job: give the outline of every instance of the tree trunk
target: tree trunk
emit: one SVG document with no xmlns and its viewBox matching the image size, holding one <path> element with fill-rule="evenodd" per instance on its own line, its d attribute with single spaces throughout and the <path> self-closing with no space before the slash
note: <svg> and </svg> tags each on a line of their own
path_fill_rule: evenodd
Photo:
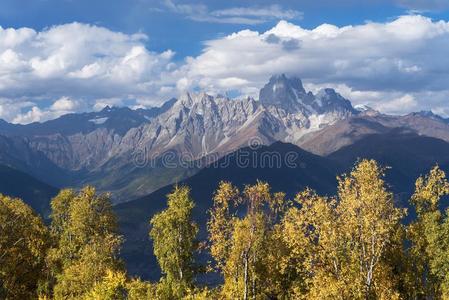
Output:
<svg viewBox="0 0 449 300">
<path fill-rule="evenodd" d="M 253 271 L 252 286 L 252 298 L 255 299 L 256 299 L 256 276 L 254 276 L 254 272 L 256 271 Z M 256 258 L 254 252 L 253 254 L 253 268 L 255 267 L 256 263 Z"/>
<path fill-rule="evenodd" d="M 248 255 L 246 252 L 244 255 L 244 295 L 243 300 L 248 300 Z"/>
</svg>

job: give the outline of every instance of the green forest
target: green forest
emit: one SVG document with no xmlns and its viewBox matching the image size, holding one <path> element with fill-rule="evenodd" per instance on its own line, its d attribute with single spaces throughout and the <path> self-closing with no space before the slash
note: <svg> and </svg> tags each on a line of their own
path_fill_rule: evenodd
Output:
<svg viewBox="0 0 449 300">
<path fill-rule="evenodd" d="M 386 169 L 373 160 L 359 160 L 349 173 L 337 177 L 337 192 L 335 196 L 323 196 L 310 189 L 299 191 L 294 199 L 287 199 L 284 193 L 271 191 L 269 182 L 258 182 L 240 189 L 229 182 L 221 182 L 213 195 L 213 205 L 208 212 L 207 239 L 199 239 L 200 229 L 192 213 L 195 203 L 188 186 L 177 185 L 167 197 L 167 208 L 149 219 L 149 237 L 162 274 L 158 282 L 149 282 L 128 275 L 124 263 L 120 258 L 120 251 L 124 238 L 120 233 L 109 195 L 99 193 L 92 187 L 86 187 L 79 191 L 70 189 L 61 190 L 51 202 L 51 214 L 48 224 L 20 199 L 0 195 L 0 299 L 131 299 L 421 299 L 449 299 L 449 218 L 443 202 L 449 194 L 449 183 L 444 172 L 437 166 L 416 180 L 414 193 L 410 196 L 408 210 L 400 205 L 385 180 Z M 219 276 L 218 284 L 204 284 L 198 276 Z"/>
</svg>

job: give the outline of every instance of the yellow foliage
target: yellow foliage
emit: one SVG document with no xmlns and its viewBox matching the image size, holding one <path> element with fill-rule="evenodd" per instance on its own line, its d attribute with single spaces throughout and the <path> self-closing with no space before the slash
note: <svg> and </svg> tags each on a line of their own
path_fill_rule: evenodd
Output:
<svg viewBox="0 0 449 300">
<path fill-rule="evenodd" d="M 297 261 L 297 271 L 303 279 L 304 285 L 296 285 L 292 288 L 298 299 L 393 299 L 400 296 L 395 286 L 396 279 L 387 261 L 387 251 L 395 242 L 396 233 L 400 228 L 400 222 L 404 211 L 394 207 L 392 194 L 387 191 L 383 178 L 383 171 L 373 160 L 361 160 L 350 174 L 339 178 L 337 199 L 321 197 L 309 189 L 299 194 L 296 198 L 297 206 L 290 208 L 283 221 L 283 237 L 291 251 L 290 255 Z"/>
<path fill-rule="evenodd" d="M 217 191 L 214 196 L 214 205 L 210 212 L 211 216 L 208 224 L 211 253 L 215 260 L 217 268 L 222 274 L 224 278 L 224 284 L 221 289 L 221 296 L 225 299 L 243 299 L 269 297 L 282 290 L 282 280 L 272 279 L 269 274 L 281 273 L 282 264 L 278 263 L 281 258 L 276 256 L 282 254 L 282 241 L 279 248 L 270 243 L 276 241 L 275 234 L 275 223 L 282 212 L 285 202 L 283 193 L 271 194 L 268 183 L 258 182 L 254 185 L 246 186 L 242 194 L 231 183 L 221 182 Z M 233 207 L 243 207 L 246 212 L 245 216 L 238 216 L 231 211 Z M 274 265 L 268 265 L 269 260 Z"/>
<path fill-rule="evenodd" d="M 194 273 L 193 259 L 196 248 L 195 238 L 198 231 L 196 223 L 192 221 L 192 211 L 194 204 L 190 196 L 190 189 L 184 186 L 180 187 L 176 186 L 172 193 L 168 194 L 168 208 L 154 216 L 150 221 L 151 225 L 150 236 L 153 240 L 153 249 L 164 276 L 159 283 L 157 289 L 157 293 L 162 299 L 179 298 L 184 296 L 187 289 L 191 287 Z"/>
<path fill-rule="evenodd" d="M 442 213 L 439 208 L 441 198 L 449 195 L 449 183 L 444 172 L 437 165 L 428 174 L 417 179 L 415 186 L 415 191 L 410 200 L 411 203 L 415 208 L 418 218 L 407 227 L 407 236 L 411 243 L 411 247 L 408 250 L 410 280 L 408 282 L 407 288 L 410 297 L 449 298 L 449 223 L 448 212 Z"/>
<path fill-rule="evenodd" d="M 62 190 L 52 201 L 52 221 L 51 228 L 55 241 L 55 247 L 48 252 L 47 261 L 53 275 L 51 285 L 53 285 L 53 295 L 55 299 L 78 299 L 88 292 L 97 284 L 103 280 L 107 270 L 118 270 L 122 267 L 117 255 L 123 238 L 117 234 L 117 223 L 108 194 L 97 194 L 93 187 L 86 187 L 77 193 L 72 190 Z M 51 290 L 46 293 L 51 294 Z"/>
<path fill-rule="evenodd" d="M 35 214 L 32 209 L 21 200 L 16 198 L 11 198 L 0 194 L 0 298 L 13 299 L 20 299 L 37 298 L 37 289 L 39 281 L 43 278 L 43 271 L 46 251 L 49 246 L 49 234 L 40 217 Z"/>
</svg>

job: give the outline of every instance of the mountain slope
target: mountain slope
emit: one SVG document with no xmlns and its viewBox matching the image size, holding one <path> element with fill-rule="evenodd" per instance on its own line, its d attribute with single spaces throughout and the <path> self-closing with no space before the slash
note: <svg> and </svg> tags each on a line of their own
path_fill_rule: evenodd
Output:
<svg viewBox="0 0 449 300">
<path fill-rule="evenodd" d="M 58 193 L 58 189 L 44 183 L 29 175 L 4 165 L 0 165 L 0 194 L 21 198 L 26 203 L 31 206 L 34 210 L 43 216 L 48 217 L 50 210 L 50 200 Z"/>
<path fill-rule="evenodd" d="M 395 192 L 407 195 L 413 191 L 415 181 L 419 176 L 428 172 L 434 165 L 438 164 L 444 167 L 449 164 L 449 143 L 440 139 L 418 135 L 414 132 L 409 130 L 394 129 L 382 134 L 372 134 L 364 137 L 350 145 L 346 146 L 327 156 L 327 158 L 340 163 L 345 171 L 349 169 L 358 158 L 368 158 L 377 160 L 381 164 L 392 168 L 387 173 L 387 181 Z"/>
<path fill-rule="evenodd" d="M 389 116 L 370 110 L 361 111 L 354 109 L 349 101 L 332 89 L 326 88 L 314 93 L 305 91 L 300 78 L 289 78 L 284 75 L 274 75 L 260 91 L 258 101 L 252 98 L 230 99 L 220 96 L 215 97 L 204 93 L 187 93 L 169 101 L 160 108 L 132 110 L 128 108 L 106 108 L 99 112 L 66 115 L 51 121 L 26 125 L 15 125 L 0 121 L 0 133 L 7 142 L 0 140 L 0 161 L 39 178 L 55 186 L 79 186 L 92 183 L 102 191 L 114 192 L 116 202 L 128 201 L 152 192 L 164 186 L 184 179 L 197 172 L 199 168 L 185 168 L 180 164 L 208 158 L 217 159 L 238 149 L 254 143 L 268 145 L 280 141 L 294 144 L 310 152 L 321 155 L 327 155 L 353 143 L 371 134 L 384 134 L 395 128 L 406 128 L 419 134 L 449 141 L 449 124 L 447 120 L 429 112 L 414 113 L 404 116 Z M 171 156 L 178 159 L 174 167 L 167 167 L 164 163 L 153 165 L 154 161 L 162 161 Z M 139 164 L 142 156 L 145 164 Z"/>
<path fill-rule="evenodd" d="M 196 94 L 187 93 L 183 95 L 174 103 L 170 109 L 140 127 L 132 128 L 109 152 L 110 159 L 94 170 L 97 174 L 114 174 L 120 169 L 131 170 L 132 174 L 139 173 L 131 158 L 135 155 L 136 150 L 144 152 L 149 160 L 156 159 L 168 152 L 174 152 L 176 156 L 192 161 L 199 159 L 206 156 L 218 158 L 237 149 L 247 146 L 253 142 L 266 145 L 279 141 L 295 143 L 305 134 L 319 129 L 351 115 L 354 111 L 349 101 L 345 99 L 330 89 L 326 89 L 316 95 L 304 92 L 300 79 L 289 79 L 284 76 L 272 77 L 268 84 L 261 91 L 261 99 L 276 97 L 277 102 L 272 103 L 267 100 L 257 101 L 251 98 L 233 100 L 219 96 L 213 97 L 204 93 Z M 153 177 L 138 177 L 135 182 L 141 182 L 154 179 Z M 104 188 L 118 187 L 112 178 Z M 275 94 L 262 96 L 265 90 L 277 90 Z M 141 192 L 152 192 L 151 185 L 146 185 L 147 189 L 140 189 Z M 176 173 L 174 178 L 183 179 L 183 173 Z M 152 174 L 155 169 L 151 169 L 146 174 Z"/>
<path fill-rule="evenodd" d="M 50 185 L 57 186 L 64 186 L 69 184 L 73 175 L 54 164 L 45 154 L 30 147 L 29 140 L 23 137 L 7 137 L 0 134 L 0 164 L 6 165 L 40 179 Z"/>
<path fill-rule="evenodd" d="M 427 113 L 413 113 L 402 116 L 393 116 L 382 114 L 373 110 L 369 110 L 359 114 L 353 115 L 345 119 L 336 122 L 331 126 L 327 126 L 322 129 L 303 136 L 297 144 L 304 149 L 320 155 L 327 155 L 338 150 L 343 147 L 354 143 L 363 138 L 373 134 L 384 134 L 389 132 L 394 129 L 406 129 L 419 135 L 431 137 L 443 140 L 449 143 L 449 123 L 444 119 L 438 116 Z"/>
</svg>

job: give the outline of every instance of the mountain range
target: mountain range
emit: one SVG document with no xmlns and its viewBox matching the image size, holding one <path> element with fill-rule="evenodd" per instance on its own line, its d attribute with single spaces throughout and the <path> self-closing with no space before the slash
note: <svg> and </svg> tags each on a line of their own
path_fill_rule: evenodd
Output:
<svg viewBox="0 0 449 300">
<path fill-rule="evenodd" d="M 327 155 L 372 134 L 385 134 L 396 128 L 406 129 L 417 134 L 449 141 L 449 121 L 430 112 L 413 113 L 405 116 L 385 115 L 370 109 L 355 109 L 350 102 L 333 89 L 325 88 L 315 93 L 305 91 L 300 78 L 289 78 L 284 75 L 271 76 L 269 81 L 260 91 L 258 100 L 252 98 L 230 99 L 219 95 L 214 97 L 205 93 L 185 93 L 178 98 L 169 100 L 160 107 L 134 110 L 127 108 L 107 107 L 98 112 L 69 114 L 48 122 L 19 125 L 0 121 L 0 163 L 36 177 L 47 184 L 58 187 L 91 184 L 103 191 L 113 192 L 115 202 L 125 202 L 148 194 L 168 184 L 180 181 L 193 175 L 208 163 L 249 144 L 269 145 L 277 141 L 291 143 L 314 154 Z M 180 162 L 196 162 L 203 161 L 201 165 L 191 164 L 185 166 Z"/>
<path fill-rule="evenodd" d="M 47 122 L 19 125 L 0 120 L 0 193 L 22 198 L 44 217 L 48 217 L 50 200 L 61 187 L 80 187 L 86 184 L 94 185 L 101 191 L 111 192 L 125 242 L 122 254 L 130 273 L 147 278 L 157 278 L 159 274 L 148 237 L 148 219 L 165 207 L 166 197 L 175 184 L 185 184 L 191 187 L 196 204 L 194 216 L 200 227 L 200 237 L 205 237 L 205 226 L 214 191 L 221 180 L 229 180 L 241 188 L 258 180 L 269 181 L 274 191 L 284 191 L 290 199 L 300 190 L 310 186 L 322 194 L 333 195 L 336 188 L 336 176 L 350 170 L 359 158 L 374 158 L 387 167 L 386 178 L 401 206 L 407 206 L 407 199 L 413 189 L 415 179 L 436 164 L 449 172 L 449 120 L 430 112 L 417 112 L 404 115 L 387 115 L 366 107 L 353 107 L 350 101 L 331 88 L 325 88 L 315 93 L 305 90 L 300 79 L 277 74 L 260 90 L 259 98 L 230 99 L 221 95 L 213 96 L 203 93 L 186 93 L 155 108 L 134 110 L 129 108 L 105 107 L 102 111 L 69 114 Z"/>
</svg>

